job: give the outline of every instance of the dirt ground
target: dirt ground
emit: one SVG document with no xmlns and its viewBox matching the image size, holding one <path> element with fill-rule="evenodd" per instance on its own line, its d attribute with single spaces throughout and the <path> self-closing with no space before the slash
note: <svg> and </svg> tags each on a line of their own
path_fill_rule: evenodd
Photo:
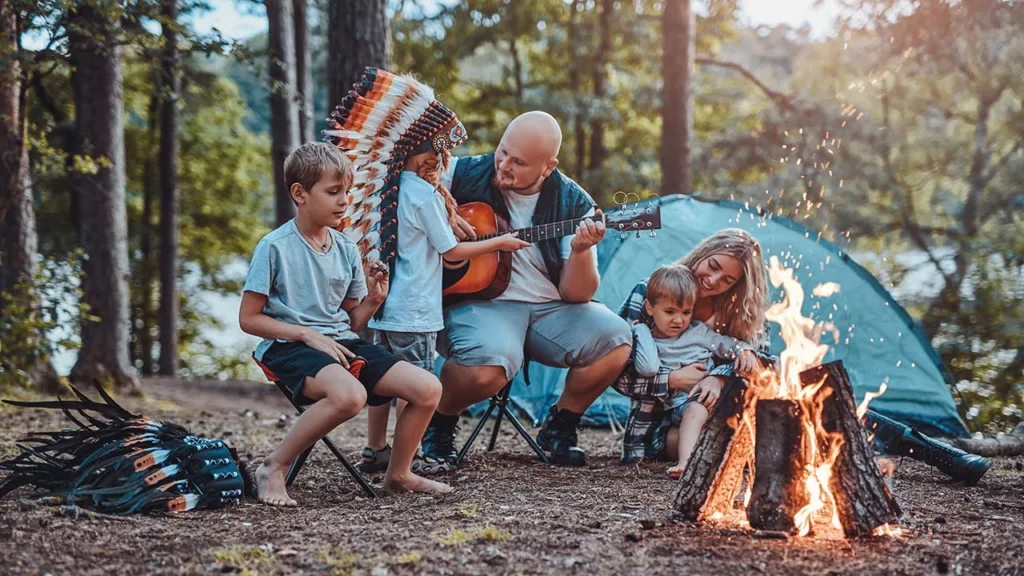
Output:
<svg viewBox="0 0 1024 576">
<path fill-rule="evenodd" d="M 0 502 L 0 574 L 51 574 L 354 573 L 503 574 L 508 573 L 663 574 L 1024 574 L 1024 458 L 998 460 L 978 487 L 965 487 L 910 459 L 897 462 L 893 488 L 903 510 L 902 537 L 841 541 L 810 538 L 771 539 L 737 526 L 714 526 L 672 522 L 667 511 L 673 484 L 662 465 L 621 466 L 616 459 L 618 438 L 606 430 L 582 430 L 581 443 L 590 456 L 586 469 L 560 469 L 541 464 L 506 424 L 494 453 L 487 453 L 480 439 L 461 468 L 448 479 L 457 489 L 445 496 L 391 496 L 373 500 L 365 498 L 324 447 L 318 447 L 291 491 L 302 507 L 282 510 L 251 502 L 221 511 L 199 511 L 176 516 L 144 516 L 121 520 L 65 517 L 46 507 L 29 508 L 20 502 L 31 494 L 21 489 Z M 286 401 L 272 387 L 254 383 L 185 382 L 153 379 L 146 382 L 147 398 L 123 400 L 127 408 L 160 419 L 172 420 L 206 436 L 223 438 L 248 459 L 267 453 L 295 417 Z M 0 411 L 0 458 L 15 453 L 14 440 L 28 430 L 64 427 L 63 415 L 1 406 Z M 365 440 L 365 414 L 334 432 L 333 437 L 354 462 Z M 472 422 L 464 419 L 462 436 L 467 436 Z"/>
</svg>

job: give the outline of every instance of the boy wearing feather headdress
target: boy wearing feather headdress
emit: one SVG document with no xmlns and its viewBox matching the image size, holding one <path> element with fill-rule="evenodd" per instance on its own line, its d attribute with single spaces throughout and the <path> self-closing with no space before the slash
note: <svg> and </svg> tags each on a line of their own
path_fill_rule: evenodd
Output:
<svg viewBox="0 0 1024 576">
<path fill-rule="evenodd" d="M 416 447 L 440 397 L 440 384 L 434 374 L 402 361 L 386 350 L 358 338 L 355 332 L 363 328 L 380 306 L 388 292 L 388 269 L 378 263 L 368 264 L 366 275 L 358 248 L 339 231 L 350 203 L 349 192 L 354 176 L 351 162 L 337 148 L 325 143 L 308 143 L 293 151 L 285 161 L 285 177 L 297 209 L 296 217 L 264 237 L 255 249 L 246 281 L 239 315 L 240 327 L 246 332 L 264 338 L 253 355 L 291 390 L 295 399 L 308 404 L 280 445 L 261 463 L 255 475 L 259 500 L 271 505 L 295 506 L 285 487 L 285 473 L 296 457 L 341 423 L 353 418 L 367 402 L 372 406 L 385 404 L 397 397 L 408 403 L 396 426 L 394 449 L 384 480 L 384 491 L 448 492 L 451 487 L 415 475 L 410 468 Z M 356 376 L 350 370 L 350 360 L 359 357 L 364 363 Z"/>
<path fill-rule="evenodd" d="M 324 136 L 346 152 L 355 167 L 354 200 L 345 234 L 362 247 L 366 256 L 392 264 L 392 289 L 386 303 L 368 325 L 375 331 L 375 342 L 399 358 L 433 372 L 437 332 L 443 328 L 442 300 L 442 258 L 457 262 L 497 250 L 512 251 L 531 245 L 510 234 L 476 242 L 459 243 L 450 224 L 457 221 L 456 205 L 441 179 L 451 160 L 450 151 L 466 139 L 466 129 L 451 110 L 435 99 L 432 89 L 412 78 L 370 68 L 333 113 Z M 388 404 L 370 408 L 368 424 L 368 444 L 363 453 L 362 471 L 370 473 L 387 468 L 392 451 L 387 442 Z M 426 475 L 442 474 L 451 470 L 448 463 L 420 455 L 414 460 L 413 470 Z"/>
</svg>

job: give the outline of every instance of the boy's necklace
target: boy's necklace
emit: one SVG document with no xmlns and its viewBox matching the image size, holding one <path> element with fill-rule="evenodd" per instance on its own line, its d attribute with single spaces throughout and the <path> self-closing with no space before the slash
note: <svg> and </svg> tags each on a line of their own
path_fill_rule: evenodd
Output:
<svg viewBox="0 0 1024 576">
<path fill-rule="evenodd" d="M 299 230 L 301 234 L 309 240 L 312 244 L 312 246 L 320 245 L 320 251 L 323 253 L 327 253 L 330 244 L 331 236 L 329 232 L 328 232 L 326 240 L 321 243 L 300 228 L 301 227 L 296 226 Z"/>
</svg>

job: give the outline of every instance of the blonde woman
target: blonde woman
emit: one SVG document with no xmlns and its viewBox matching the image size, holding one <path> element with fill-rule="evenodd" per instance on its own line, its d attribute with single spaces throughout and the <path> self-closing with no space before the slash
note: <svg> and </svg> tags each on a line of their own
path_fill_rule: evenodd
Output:
<svg viewBox="0 0 1024 576">
<path fill-rule="evenodd" d="M 769 305 L 765 269 L 761 247 L 751 235 L 741 229 L 725 229 L 710 236 L 676 263 L 688 266 L 696 276 L 699 293 L 692 312 L 692 321 L 702 321 L 719 333 L 747 343 L 760 350 L 758 355 L 764 365 L 771 365 L 773 359 L 768 357 L 765 313 Z M 710 411 L 716 402 L 727 379 L 734 374 L 732 362 L 722 363 L 707 371 L 701 363 L 674 369 L 662 368 L 657 375 L 647 378 L 639 376 L 632 357 L 614 387 L 633 399 L 623 438 L 622 462 L 631 463 L 644 459 L 666 461 L 679 452 L 679 429 L 686 403 L 666 411 L 665 400 L 677 391 L 689 391 L 691 401 L 697 401 Z M 935 467 L 944 473 L 968 484 L 977 483 L 991 466 L 991 461 L 981 456 L 970 454 L 926 436 L 917 430 L 869 409 L 865 425 L 872 431 L 876 443 L 883 453 L 910 457 Z M 645 307 L 647 279 L 637 284 L 618 314 L 628 321 L 648 322 Z M 673 472 L 681 474 L 687 463 L 681 461 Z"/>
<path fill-rule="evenodd" d="M 765 342 L 765 312 L 768 306 L 768 294 L 764 262 L 760 245 L 751 235 L 741 229 L 724 229 L 707 238 L 675 264 L 685 264 L 695 275 L 699 293 L 692 311 L 692 319 L 706 324 L 721 334 L 734 338 L 757 348 Z M 637 374 L 634 364 L 630 362 L 616 383 L 615 388 L 633 399 L 623 438 L 622 462 L 631 463 L 644 459 L 663 461 L 678 453 L 679 425 L 684 405 L 670 411 L 666 410 L 664 400 L 677 391 L 689 391 L 691 399 L 702 404 L 710 411 L 716 402 L 727 379 L 734 371 L 731 363 L 721 364 L 708 371 L 701 362 L 673 370 L 663 367 L 657 375 L 645 378 Z M 628 321 L 648 322 L 644 305 L 648 281 L 643 279 L 633 290 L 618 314 Z"/>
</svg>

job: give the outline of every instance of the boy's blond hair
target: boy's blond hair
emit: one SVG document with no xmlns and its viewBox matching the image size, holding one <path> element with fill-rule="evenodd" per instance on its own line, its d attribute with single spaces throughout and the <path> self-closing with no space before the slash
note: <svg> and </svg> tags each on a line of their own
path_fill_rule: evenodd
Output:
<svg viewBox="0 0 1024 576">
<path fill-rule="evenodd" d="M 691 305 L 695 303 L 699 293 L 696 277 L 687 266 L 679 264 L 673 264 L 660 267 L 650 277 L 647 285 L 646 298 L 652 305 L 664 299 L 669 299 L 680 306 Z"/>
<path fill-rule="evenodd" d="M 345 189 L 351 187 L 354 179 L 354 170 L 350 161 L 344 153 L 335 146 L 321 142 L 310 142 L 302 145 L 289 154 L 284 163 L 284 174 L 286 186 L 290 189 L 294 183 L 299 183 L 306 191 L 311 191 L 314 185 L 322 179 L 329 173 L 335 173 L 340 175 L 345 183 Z"/>
</svg>

